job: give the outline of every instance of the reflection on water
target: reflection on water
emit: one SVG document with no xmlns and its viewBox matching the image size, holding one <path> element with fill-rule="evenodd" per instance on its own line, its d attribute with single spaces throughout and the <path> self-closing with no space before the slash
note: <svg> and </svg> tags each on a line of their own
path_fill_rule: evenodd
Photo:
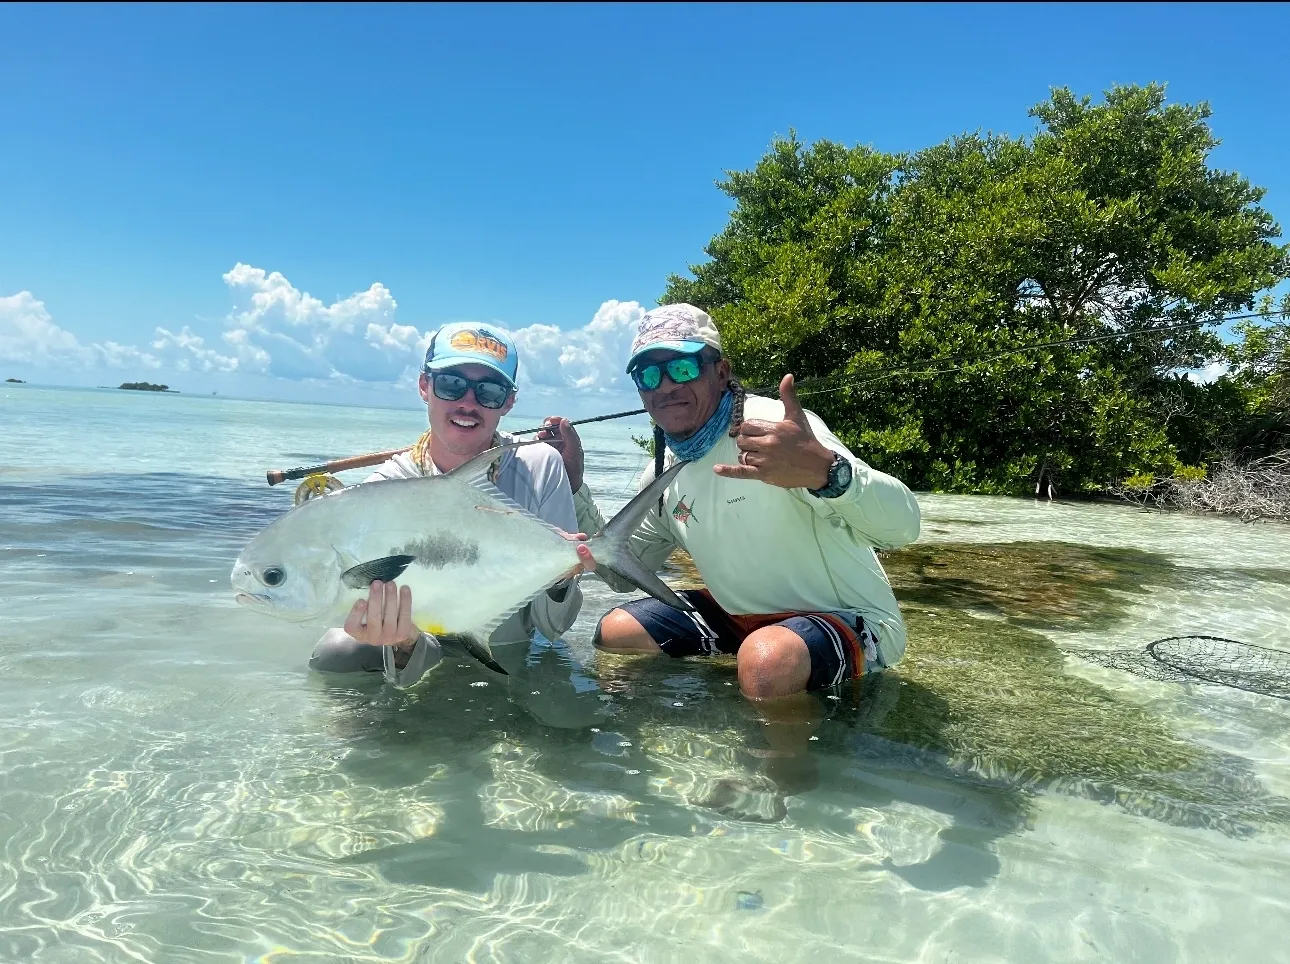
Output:
<svg viewBox="0 0 1290 964">
<path fill-rule="evenodd" d="M 119 461 L 62 476 L 18 463 L 0 441 L 6 481 L 0 485 L 0 706 L 0 961 L 675 960 L 684 953 L 705 960 L 1285 960 L 1290 771 L 1286 704 L 1219 687 L 1151 682 L 1064 655 L 1065 648 L 1116 648 L 1179 632 L 1212 632 L 1273 646 L 1290 610 L 1290 536 L 1275 527 L 1231 527 L 1223 520 L 1164 521 L 1135 510 L 945 497 L 925 498 L 926 540 L 883 559 L 911 624 L 909 654 L 896 670 L 805 701 L 778 723 L 738 696 L 733 660 L 633 659 L 592 652 L 594 617 L 622 598 L 590 581 L 585 612 L 564 641 L 498 648 L 511 676 L 503 680 L 464 657 L 447 659 L 421 686 L 397 692 L 375 678 L 323 677 L 304 666 L 318 629 L 265 620 L 234 605 L 227 586 L 229 564 L 249 535 L 291 504 L 289 487 L 268 489 L 258 477 Z M 642 459 L 626 435 L 587 436 L 608 505 L 620 504 Z M 218 420 L 186 415 L 184 444 L 202 446 L 201 424 L 254 434 L 273 413 L 221 401 Z M 337 451 L 302 415 L 263 445 L 280 454 Z M 675 559 L 669 579 L 693 578 Z M 369 431 L 367 412 L 345 431 Z"/>
</svg>

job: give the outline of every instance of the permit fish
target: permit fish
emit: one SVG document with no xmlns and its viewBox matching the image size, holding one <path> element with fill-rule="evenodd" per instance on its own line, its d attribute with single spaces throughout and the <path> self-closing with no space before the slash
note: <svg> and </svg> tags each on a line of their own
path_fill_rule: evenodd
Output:
<svg viewBox="0 0 1290 964">
<path fill-rule="evenodd" d="M 453 638 L 481 663 L 504 674 L 489 648 L 489 636 L 504 621 L 580 562 L 575 543 L 513 501 L 486 479 L 489 467 L 505 452 L 533 442 L 520 442 L 494 447 L 446 474 L 366 483 L 308 501 L 288 511 L 252 538 L 234 563 L 230 580 L 238 602 L 257 612 L 299 622 L 330 619 L 338 626 L 356 600 L 366 596 L 373 580 L 397 581 L 412 588 L 412 619 L 418 629 L 440 638 Z M 685 463 L 677 463 L 640 492 L 588 542 L 599 570 L 610 570 L 671 607 L 692 612 L 693 607 L 638 561 L 629 548 L 629 537 Z"/>
</svg>

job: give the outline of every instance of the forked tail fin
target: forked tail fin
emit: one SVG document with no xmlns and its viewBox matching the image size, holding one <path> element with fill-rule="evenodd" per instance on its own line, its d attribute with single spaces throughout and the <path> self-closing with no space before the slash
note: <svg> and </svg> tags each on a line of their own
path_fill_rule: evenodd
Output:
<svg viewBox="0 0 1290 964">
<path fill-rule="evenodd" d="M 676 593 L 635 557 L 630 548 L 630 537 L 672 480 L 688 462 L 678 462 L 656 478 L 625 505 L 590 542 L 589 546 L 597 563 L 596 571 L 607 570 L 626 580 L 655 598 L 678 610 L 693 611 L 694 607 Z"/>
</svg>

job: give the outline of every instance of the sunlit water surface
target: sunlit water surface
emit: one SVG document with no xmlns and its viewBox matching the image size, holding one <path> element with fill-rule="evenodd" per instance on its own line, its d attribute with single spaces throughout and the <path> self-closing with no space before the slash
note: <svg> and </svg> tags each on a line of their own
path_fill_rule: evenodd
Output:
<svg viewBox="0 0 1290 964">
<path fill-rule="evenodd" d="M 886 560 L 910 617 L 910 655 L 897 669 L 855 691 L 823 695 L 804 788 L 784 793 L 764 776 L 764 724 L 736 692 L 732 662 L 596 660 L 589 643 L 596 618 L 618 598 L 591 581 L 582 618 L 561 646 L 534 645 L 525 672 L 505 681 L 472 662 L 451 660 L 410 692 L 309 673 L 305 663 L 318 630 L 260 617 L 235 605 L 227 583 L 231 561 L 247 539 L 290 504 L 290 486 L 266 487 L 264 469 L 408 444 L 424 426 L 424 413 L 3 385 L 0 401 L 0 961 L 1089 961 L 1290 961 L 1290 703 L 1218 686 L 1150 681 L 1065 654 L 1063 649 L 1135 649 L 1162 635 L 1206 633 L 1290 649 L 1290 530 L 1209 518 L 1167 517 L 1116 506 L 925 496 L 922 539 Z M 608 510 L 626 500 L 645 459 L 623 425 L 588 429 L 589 480 Z"/>
</svg>

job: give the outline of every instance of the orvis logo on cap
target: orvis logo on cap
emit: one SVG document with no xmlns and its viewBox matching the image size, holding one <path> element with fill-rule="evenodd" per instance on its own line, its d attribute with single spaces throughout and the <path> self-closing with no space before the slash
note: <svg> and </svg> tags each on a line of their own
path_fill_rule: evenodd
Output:
<svg viewBox="0 0 1290 964">
<path fill-rule="evenodd" d="M 456 333 L 450 338 L 449 345 L 455 350 L 465 352 L 474 352 L 491 356 L 500 361 L 504 361 L 508 355 L 507 347 L 495 338 L 482 330 L 464 330 Z"/>
</svg>

